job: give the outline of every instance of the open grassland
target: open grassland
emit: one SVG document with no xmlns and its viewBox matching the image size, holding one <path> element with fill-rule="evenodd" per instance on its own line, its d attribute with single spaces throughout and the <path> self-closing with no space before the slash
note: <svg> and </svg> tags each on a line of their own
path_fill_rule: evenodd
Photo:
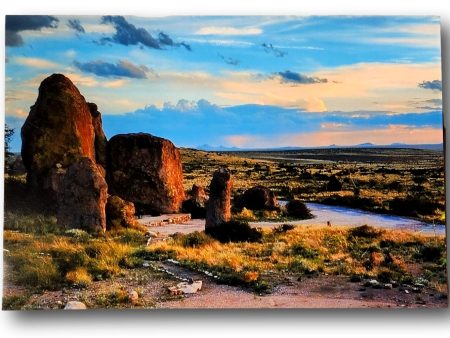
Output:
<svg viewBox="0 0 450 338">
<path fill-rule="evenodd" d="M 185 266 L 197 270 L 210 272 L 226 282 L 249 286 L 259 292 L 269 291 L 278 283 L 282 282 L 286 276 L 294 276 L 300 279 L 305 277 L 323 274 L 350 276 L 357 279 L 374 278 L 386 283 L 390 282 L 412 284 L 418 278 L 426 280 L 443 293 L 446 289 L 446 254 L 444 237 L 418 235 L 408 231 L 390 230 L 379 230 L 365 226 L 357 228 L 344 228 L 302 227 L 281 227 L 270 230 L 266 229 L 262 230 L 262 240 L 252 243 L 221 243 L 200 232 L 183 235 L 175 235 L 167 241 L 156 243 L 146 248 L 145 257 L 152 259 L 175 259 Z"/>
<path fill-rule="evenodd" d="M 63 308 L 64 304 L 55 302 L 70 297 L 83 301 L 92 308 L 153 307 L 166 303 L 176 307 L 180 298 L 168 295 L 167 287 L 178 283 L 169 274 L 148 267 L 167 263 L 168 259 L 178 262 L 179 267 L 202 275 L 211 287 L 209 295 L 214 295 L 216 283 L 236 286 L 247 293 L 278 295 L 277 288 L 295 280 L 295 290 L 301 290 L 303 281 L 316 280 L 319 285 L 325 277 L 342 278 L 363 284 L 372 279 L 376 279 L 379 287 L 388 284 L 409 290 L 423 286 L 432 302 L 447 295 L 447 266 L 445 238 L 441 236 L 427 235 L 397 230 L 382 230 L 365 226 L 359 228 L 302 226 L 296 227 L 286 225 L 273 229 L 253 230 L 251 241 L 221 242 L 202 232 L 172 235 L 147 245 L 146 233 L 132 229 L 117 229 L 102 235 L 92 235 L 80 230 L 59 228 L 53 213 L 40 203 L 39 197 L 31 195 L 26 191 L 24 177 L 5 177 L 4 259 L 5 291 L 3 298 L 3 309 Z M 369 210 L 399 214 L 437 222 L 444 222 L 444 194 L 443 157 L 438 153 L 409 150 L 407 154 L 386 150 L 373 155 L 376 160 L 363 159 L 362 155 L 346 153 L 347 159 L 338 158 L 312 159 L 300 158 L 301 154 L 216 153 L 182 149 L 185 190 L 189 190 L 194 182 L 208 188 L 213 171 L 222 166 L 230 167 L 234 178 L 234 198 L 245 190 L 256 185 L 263 185 L 273 190 L 278 198 L 294 199 L 344 205 Z M 276 211 L 253 211 L 244 209 L 233 209 L 234 221 L 255 221 L 269 219 L 288 223 L 291 219 L 283 207 Z M 128 293 L 131 287 L 139 293 L 139 302 L 131 304 Z M 399 291 L 396 299 L 408 296 Z M 326 287 L 319 296 L 327 298 Z M 383 154 L 390 159 L 380 162 Z"/>
<path fill-rule="evenodd" d="M 182 267 L 214 278 L 215 282 L 236 286 L 257 294 L 270 294 L 277 286 L 282 285 L 288 280 L 297 280 L 301 284 L 302 280 L 324 276 L 343 276 L 356 283 L 373 278 L 380 282 L 403 286 L 424 285 L 436 294 L 447 295 L 445 239 L 441 236 L 427 236 L 405 231 L 379 230 L 370 227 L 350 228 L 296 227 L 285 226 L 272 229 L 259 230 L 262 236 L 254 242 L 222 243 L 200 231 L 184 235 L 176 234 L 147 247 L 145 235 L 135 230 L 128 229 L 112 232 L 102 237 L 94 237 L 80 230 L 38 232 L 22 229 L 4 230 L 5 290 L 9 290 L 3 298 L 4 309 L 13 309 L 42 307 L 42 302 L 36 303 L 37 297 L 51 303 L 51 298 L 47 294 L 74 294 L 91 307 L 150 307 L 180 298 L 169 297 L 166 286 L 177 283 L 162 272 L 143 267 L 146 261 L 152 265 L 165 262 L 169 259 L 176 260 Z M 127 296 L 131 285 L 143 295 L 139 303 L 131 304 Z M 49 223 L 52 230 L 52 218 L 40 222 Z"/>
<path fill-rule="evenodd" d="M 262 185 L 271 189 L 279 198 L 290 199 L 296 198 L 305 201 L 347 206 L 377 212 L 389 213 L 416 218 L 429 222 L 445 224 L 445 201 L 444 160 L 442 152 L 427 150 L 403 149 L 325 149 L 297 151 L 259 152 L 206 152 L 189 149 L 181 149 L 182 155 L 185 190 L 190 189 L 194 183 L 208 187 L 214 169 L 220 166 L 227 166 L 233 172 L 235 197 L 254 185 Z M 330 184 L 330 180 L 337 180 L 339 184 Z"/>
</svg>

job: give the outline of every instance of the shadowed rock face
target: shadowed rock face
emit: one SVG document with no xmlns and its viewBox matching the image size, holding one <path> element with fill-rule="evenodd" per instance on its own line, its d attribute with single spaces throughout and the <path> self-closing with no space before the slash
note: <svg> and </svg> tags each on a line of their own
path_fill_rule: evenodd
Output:
<svg viewBox="0 0 450 338">
<path fill-rule="evenodd" d="M 119 196 L 125 200 L 133 202 L 138 214 L 148 213 L 152 214 L 171 213 L 179 212 L 181 204 L 184 199 L 183 179 L 180 154 L 178 149 L 168 140 L 143 133 L 123 134 L 112 137 L 107 145 L 107 176 L 110 193 Z"/>
<path fill-rule="evenodd" d="M 119 197 L 114 195 L 108 197 L 106 206 L 107 226 L 108 230 L 114 228 L 123 227 L 128 228 L 132 228 L 136 222 L 134 217 L 135 215 L 135 208 L 132 202 L 125 201 Z"/>
<path fill-rule="evenodd" d="M 275 196 L 273 192 L 269 188 L 262 186 L 255 186 L 245 191 L 242 197 L 242 206 L 248 209 L 257 210 L 263 210 L 261 209 L 269 210 L 274 210 L 277 206 L 277 201 Z"/>
<path fill-rule="evenodd" d="M 225 168 L 216 169 L 210 184 L 210 191 L 209 200 L 207 204 L 205 228 L 209 228 L 219 226 L 225 222 L 229 221 L 231 217 L 231 194 L 233 183 L 232 177 L 230 171 Z"/>
<path fill-rule="evenodd" d="M 96 135 L 100 139 L 104 136 L 101 126 L 101 117 L 94 117 L 84 98 L 74 84 L 68 78 L 61 74 L 54 74 L 42 81 L 39 89 L 39 93 L 36 103 L 31 107 L 30 112 L 21 130 L 22 144 L 22 158 L 27 171 L 27 181 L 30 187 L 47 193 L 53 201 L 60 182 L 66 168 L 75 163 L 82 157 L 86 157 L 96 162 Z"/>
<path fill-rule="evenodd" d="M 57 195 L 58 205 L 58 211 L 57 218 L 60 225 L 67 228 L 80 228 L 92 232 L 102 232 L 106 230 L 106 219 L 105 208 L 107 200 L 107 185 L 101 171 L 91 158 L 83 157 L 69 167 L 61 180 L 60 188 Z"/>
<path fill-rule="evenodd" d="M 208 196 L 205 191 L 204 187 L 194 184 L 189 195 L 190 195 L 190 198 L 184 201 L 182 205 L 182 211 L 191 214 L 192 219 L 204 219 L 206 216 L 206 205 L 208 200 Z"/>
<path fill-rule="evenodd" d="M 95 103 L 87 103 L 92 117 L 92 123 L 94 130 L 94 142 L 95 154 L 96 162 L 106 169 L 106 153 L 107 139 L 102 128 L 102 118 L 97 106 Z"/>
</svg>

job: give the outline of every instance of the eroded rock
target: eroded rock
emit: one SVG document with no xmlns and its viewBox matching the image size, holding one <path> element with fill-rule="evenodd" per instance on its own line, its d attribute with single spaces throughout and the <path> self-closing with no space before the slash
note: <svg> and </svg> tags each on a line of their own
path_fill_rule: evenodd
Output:
<svg viewBox="0 0 450 338">
<path fill-rule="evenodd" d="M 112 137 L 107 144 L 107 158 L 108 182 L 110 193 L 119 196 L 125 200 L 133 202 L 138 214 L 151 213 L 149 214 L 176 213 L 180 211 L 181 204 L 185 196 L 182 181 L 183 180 L 180 151 L 168 140 L 143 133 L 137 134 L 122 134 Z"/>
<path fill-rule="evenodd" d="M 122 199 L 118 196 L 113 195 L 108 197 L 106 207 L 107 229 L 122 227 L 129 228 L 135 227 L 136 223 L 135 216 L 135 208 L 133 203 L 126 201 Z"/>
<path fill-rule="evenodd" d="M 277 208 L 278 204 L 275 194 L 268 188 L 263 186 L 255 186 L 245 191 L 241 199 L 242 207 L 253 210 L 273 210 Z"/>
<path fill-rule="evenodd" d="M 22 144 L 22 154 L 23 162 L 27 172 L 27 182 L 30 188 L 43 192 L 42 197 L 48 197 L 54 201 L 60 183 L 59 174 L 82 157 L 86 157 L 96 162 L 96 155 L 95 138 L 97 133 L 102 133 L 101 120 L 97 120 L 95 129 L 93 123 L 93 117 L 90 109 L 84 98 L 70 79 L 61 74 L 53 74 L 42 81 L 36 103 L 31 107 L 30 112 L 21 130 Z"/>
<path fill-rule="evenodd" d="M 63 177 L 59 191 L 57 195 L 58 210 L 57 216 L 58 224 L 67 228 L 77 228 L 92 232 L 102 232 L 106 230 L 106 217 L 105 208 L 107 200 L 107 184 L 100 170 L 91 158 L 83 157 L 69 167 Z"/>
<path fill-rule="evenodd" d="M 206 219 L 205 228 L 220 226 L 222 224 L 230 220 L 231 216 L 231 195 L 233 183 L 231 172 L 226 168 L 221 168 L 216 170 L 210 184 L 210 193 L 209 200 L 207 204 Z"/>
</svg>

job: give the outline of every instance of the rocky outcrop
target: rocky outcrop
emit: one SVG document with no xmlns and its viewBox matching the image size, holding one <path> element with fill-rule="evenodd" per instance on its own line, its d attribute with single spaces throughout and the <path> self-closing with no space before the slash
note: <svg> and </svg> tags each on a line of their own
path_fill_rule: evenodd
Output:
<svg viewBox="0 0 450 338">
<path fill-rule="evenodd" d="M 242 207 L 253 210 L 273 210 L 277 208 L 278 204 L 275 195 L 269 188 L 262 186 L 255 186 L 245 191 L 241 199 Z"/>
<path fill-rule="evenodd" d="M 204 187 L 194 184 L 189 194 L 190 195 L 189 199 L 185 200 L 182 205 L 182 211 L 191 214 L 192 219 L 204 219 L 206 216 L 206 204 L 208 200 L 208 196 L 205 191 Z"/>
<path fill-rule="evenodd" d="M 143 133 L 136 134 L 122 134 L 112 137 L 107 144 L 107 177 L 110 193 L 119 196 L 125 200 L 133 202 L 138 214 L 151 213 L 149 214 L 175 213 L 179 212 L 181 204 L 185 197 L 182 181 L 183 180 L 180 151 L 168 140 Z"/>
<path fill-rule="evenodd" d="M 95 156 L 96 162 L 106 169 L 106 155 L 107 139 L 104 133 L 102 126 L 102 118 L 97 106 L 95 103 L 88 103 L 89 110 L 91 114 L 92 118 L 92 123 L 94 130 L 94 140 Z"/>
<path fill-rule="evenodd" d="M 132 202 L 125 201 L 119 197 L 114 195 L 108 197 L 106 207 L 107 229 L 116 228 L 120 227 L 131 228 L 135 227 L 136 223 L 135 216 L 135 208 Z"/>
<path fill-rule="evenodd" d="M 83 157 L 78 160 L 69 167 L 61 179 L 60 188 L 57 195 L 58 209 L 57 218 L 60 225 L 67 228 L 79 228 L 91 232 L 102 232 L 106 230 L 106 219 L 105 208 L 107 200 L 107 184 L 100 170 L 91 158 Z"/>
<path fill-rule="evenodd" d="M 226 168 L 221 168 L 216 170 L 210 184 L 210 193 L 209 200 L 207 204 L 205 229 L 216 227 L 230 220 L 231 216 L 231 196 L 233 181 L 230 171 Z"/>
<path fill-rule="evenodd" d="M 42 81 L 36 103 L 31 107 L 30 112 L 21 130 L 22 144 L 22 158 L 27 171 L 27 183 L 33 189 L 41 191 L 54 200 L 63 171 L 71 165 L 78 162 L 82 157 L 86 157 L 95 162 L 97 157 L 101 160 L 101 146 L 104 135 L 102 130 L 100 117 L 93 117 L 93 109 L 89 107 L 84 98 L 74 84 L 68 78 L 61 74 L 54 74 Z"/>
</svg>

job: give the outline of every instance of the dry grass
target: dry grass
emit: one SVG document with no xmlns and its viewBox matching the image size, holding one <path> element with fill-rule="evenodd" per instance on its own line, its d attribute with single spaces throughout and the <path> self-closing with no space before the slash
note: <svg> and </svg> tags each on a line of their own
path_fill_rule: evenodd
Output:
<svg viewBox="0 0 450 338">
<path fill-rule="evenodd" d="M 284 274 L 296 274 L 307 275 L 321 273 L 344 275 L 358 275 L 375 278 L 380 275 L 388 275 L 398 281 L 405 277 L 419 277 L 421 270 L 419 274 L 410 266 L 421 266 L 425 258 L 420 255 L 422 248 L 435 245 L 443 250 L 441 256 L 433 257 L 431 263 L 436 271 L 445 272 L 446 267 L 444 238 L 416 234 L 407 231 L 387 230 L 373 230 L 369 227 L 358 231 L 345 227 L 335 228 L 311 227 L 298 227 L 293 230 L 282 233 L 271 230 L 264 230 L 262 243 L 230 243 L 222 244 L 212 239 L 194 247 L 185 245 L 184 235 L 180 235 L 163 242 L 156 243 L 147 248 L 147 252 L 153 257 L 173 258 L 190 267 L 208 270 L 228 278 L 230 274 L 236 279 L 248 284 L 264 281 L 271 281 L 271 276 L 276 278 Z M 427 278 L 433 278 L 437 276 L 432 275 Z M 441 279 L 440 283 L 446 282 Z"/>
</svg>

